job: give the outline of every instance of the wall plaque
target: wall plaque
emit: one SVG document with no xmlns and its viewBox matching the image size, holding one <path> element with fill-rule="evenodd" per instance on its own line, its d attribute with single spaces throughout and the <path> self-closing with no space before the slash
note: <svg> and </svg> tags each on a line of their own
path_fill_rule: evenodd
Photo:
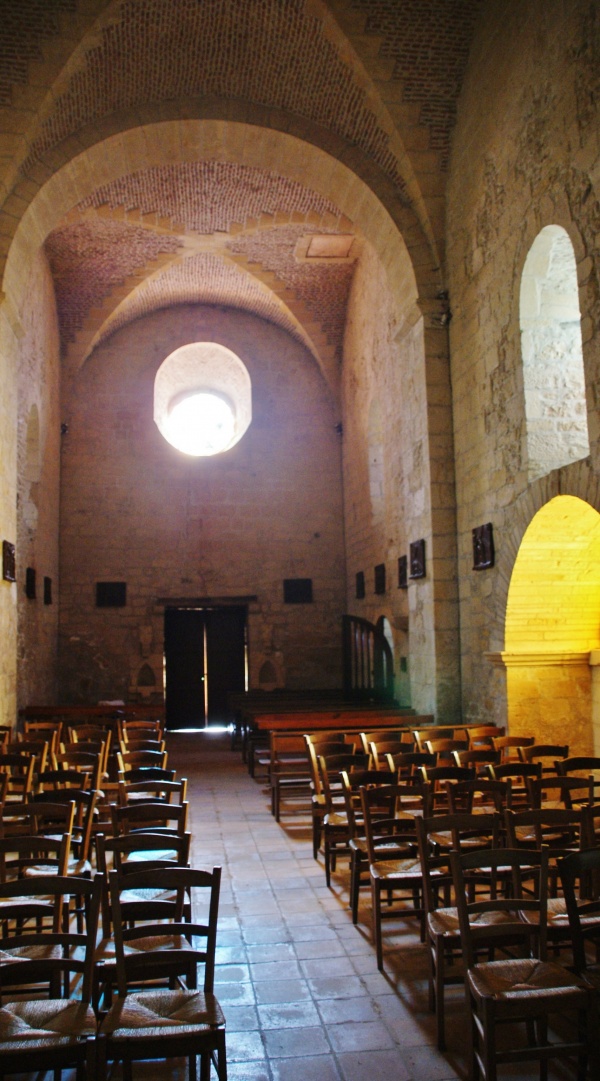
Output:
<svg viewBox="0 0 600 1081">
<path fill-rule="evenodd" d="M 425 562 L 425 540 L 421 539 L 410 544 L 410 579 L 416 579 L 424 577 L 426 573 Z"/>
<path fill-rule="evenodd" d="M 2 571 L 4 581 L 16 582 L 16 560 L 15 545 L 4 539 L 2 547 L 2 562 L 3 564 Z"/>
<path fill-rule="evenodd" d="M 481 570 L 493 567 L 495 555 L 494 548 L 492 522 L 473 528 L 472 532 L 473 552 L 473 570 Z"/>
</svg>

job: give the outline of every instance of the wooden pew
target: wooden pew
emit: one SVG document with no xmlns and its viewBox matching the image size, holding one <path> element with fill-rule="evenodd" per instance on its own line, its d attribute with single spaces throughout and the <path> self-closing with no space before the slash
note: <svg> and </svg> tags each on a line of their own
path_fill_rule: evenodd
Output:
<svg viewBox="0 0 600 1081">
<path fill-rule="evenodd" d="M 344 710 L 299 711 L 287 713 L 257 714 L 255 718 L 255 726 L 247 739 L 246 760 L 250 775 L 255 776 L 258 762 L 268 769 L 270 752 L 268 745 L 269 735 L 273 732 L 297 734 L 316 732 L 327 732 L 337 736 L 341 733 L 360 732 L 366 729 L 397 728 L 406 726 L 410 728 L 433 723 L 432 715 L 421 715 L 403 713 L 398 710 L 366 709 L 358 707 Z"/>
</svg>

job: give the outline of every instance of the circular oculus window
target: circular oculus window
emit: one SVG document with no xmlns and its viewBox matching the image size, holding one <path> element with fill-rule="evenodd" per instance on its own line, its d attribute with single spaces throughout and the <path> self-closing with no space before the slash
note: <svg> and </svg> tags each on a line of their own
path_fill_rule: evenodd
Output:
<svg viewBox="0 0 600 1081">
<path fill-rule="evenodd" d="M 244 435 L 251 421 L 251 384 L 249 374 L 243 362 L 232 351 L 217 343 L 197 342 L 180 347 L 165 359 L 157 372 L 154 389 L 154 419 L 164 438 L 179 451 L 192 456 L 209 456 L 224 452 L 234 446 Z"/>
</svg>

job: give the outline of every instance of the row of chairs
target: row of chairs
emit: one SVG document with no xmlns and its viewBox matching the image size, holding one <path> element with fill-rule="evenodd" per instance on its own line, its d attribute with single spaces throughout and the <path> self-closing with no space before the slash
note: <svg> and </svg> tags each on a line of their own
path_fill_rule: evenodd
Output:
<svg viewBox="0 0 600 1081">
<path fill-rule="evenodd" d="M 383 966 L 382 920 L 416 918 L 430 957 L 430 1006 L 436 1013 L 438 1046 L 445 1047 L 444 990 L 448 983 L 467 980 L 473 1023 L 473 1053 L 485 1080 L 496 1077 L 494 1027 L 500 1019 L 537 1018 L 541 1024 L 536 1042 L 530 1027 L 525 1057 L 546 1059 L 554 1054 L 593 1054 L 597 993 L 560 963 L 547 964 L 547 944 L 556 949 L 584 933 L 600 941 L 600 916 L 596 899 L 595 918 L 587 908 L 582 923 L 567 908 L 566 898 L 557 896 L 563 860 L 576 869 L 576 858 L 594 852 L 600 869 L 600 849 L 589 849 L 591 808 L 561 810 L 428 815 L 427 793 L 419 785 L 376 785 L 360 789 L 371 893 L 374 937 L 379 969 Z M 544 1032 L 548 1013 L 561 1013 L 573 1006 L 580 1024 L 585 1020 L 585 1034 L 558 1049 L 549 1045 Z M 585 965 L 580 948 L 577 963 L 582 973 Z M 501 1011 L 504 998 L 511 1000 L 512 1008 Z M 525 939 L 525 956 L 514 950 Z M 523 1056 L 523 1046 L 514 1052 L 515 1060 Z M 512 1061 L 503 1052 L 498 1061 Z"/>
<path fill-rule="evenodd" d="M 549 940 L 553 946 L 573 938 L 564 897 L 557 897 L 557 861 L 575 847 L 577 856 L 596 849 L 600 835 L 597 773 L 600 769 L 600 758 L 568 757 L 568 747 L 535 744 L 534 738 L 512 737 L 510 745 L 494 746 L 496 740 L 510 738 L 493 736 L 488 744 L 472 750 L 473 757 L 460 759 L 469 750 L 452 748 L 451 765 L 440 765 L 432 746 L 422 750 L 408 749 L 378 745 L 376 738 L 368 741 L 369 757 L 358 758 L 355 748 L 339 743 L 334 747 L 317 743 L 309 753 L 317 767 L 313 775 L 313 842 L 315 858 L 322 841 L 328 885 L 339 852 L 349 852 L 351 860 L 350 899 L 353 921 L 357 923 L 359 888 L 368 881 L 371 889 L 373 933 L 380 968 L 383 962 L 381 921 L 398 912 L 390 902 L 396 888 L 401 894 L 401 915 L 418 917 L 421 933 L 428 937 L 431 922 L 438 927 L 430 942 L 430 1003 L 437 1016 L 439 1047 L 445 1046 L 443 990 L 448 972 L 447 959 L 453 957 L 452 935 L 460 942 L 458 906 L 451 915 L 430 916 L 439 906 L 440 896 L 448 896 L 448 884 L 437 881 L 427 900 L 422 853 L 416 833 L 426 822 L 438 836 L 434 846 L 440 846 L 440 834 L 447 834 L 443 849 L 448 864 L 448 831 L 460 813 L 470 822 L 472 846 L 476 829 L 484 828 L 488 848 L 494 829 L 504 848 L 513 843 L 515 850 L 541 848 L 553 841 L 555 850 L 549 875 L 551 887 Z M 399 850 L 393 853 L 382 822 L 379 790 L 398 781 L 392 828 L 403 833 Z M 364 796 L 371 791 L 379 812 L 375 848 L 369 852 Z M 486 1062 L 484 1077 L 496 1077 L 490 1060 Z M 491 813 L 495 826 L 485 820 Z M 450 965 L 453 979 L 458 969 Z M 600 939 L 600 920 L 595 927 Z M 579 950 L 578 967 L 583 964 Z"/>
<path fill-rule="evenodd" d="M 171 770 L 153 765 L 119 772 L 98 831 L 82 828 L 98 821 L 95 810 L 106 795 L 91 787 L 86 771 L 60 769 L 38 773 L 34 790 L 26 801 L 13 801 L 2 817 L 0 892 L 1 953 L 0 958 L 1 1018 L 7 1019 L 0 1040 L 0 1072 L 87 1066 L 89 1077 L 105 1077 L 110 1061 L 122 1060 L 125 1078 L 131 1076 L 131 1062 L 138 1059 L 189 1056 L 189 1076 L 193 1078 L 198 1055 L 203 1080 L 208 1078 L 213 1061 L 221 1081 L 227 1077 L 224 1018 L 213 989 L 220 869 L 201 871 L 189 868 L 190 841 L 185 779 L 179 781 Z M 89 845 L 87 866 L 72 861 L 81 855 L 84 833 Z M 203 985 L 198 989 L 197 966 L 204 965 Z M 102 938 L 97 943 L 101 915 Z M 208 898 L 202 912 L 201 895 Z M 83 807 L 88 817 L 77 818 Z M 35 1044 L 30 1038 L 36 1024 Z"/>
</svg>

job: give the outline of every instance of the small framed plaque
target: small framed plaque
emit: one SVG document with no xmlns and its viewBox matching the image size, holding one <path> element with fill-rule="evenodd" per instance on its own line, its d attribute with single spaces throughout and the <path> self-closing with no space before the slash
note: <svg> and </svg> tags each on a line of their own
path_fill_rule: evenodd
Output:
<svg viewBox="0 0 600 1081">
<path fill-rule="evenodd" d="M 416 579 L 425 577 L 426 572 L 425 557 L 425 540 L 421 539 L 410 544 L 410 579 Z"/>
<path fill-rule="evenodd" d="M 473 570 L 481 570 L 493 567 L 495 558 L 492 522 L 473 528 L 472 532 L 473 554 Z"/>
<path fill-rule="evenodd" d="M 398 588 L 405 589 L 408 587 L 408 565 L 407 556 L 405 555 L 398 558 Z"/>
<path fill-rule="evenodd" d="M 356 587 L 355 591 L 356 599 L 365 599 L 365 579 L 364 572 L 361 571 L 356 573 Z"/>
<path fill-rule="evenodd" d="M 36 600 L 36 570 L 32 567 L 27 567 L 26 571 L 25 592 L 28 599 Z"/>
<path fill-rule="evenodd" d="M 384 594 L 386 591 L 386 568 L 384 563 L 376 565 L 374 569 L 374 590 L 375 594 Z"/>
<path fill-rule="evenodd" d="M 15 545 L 4 539 L 2 546 L 2 562 L 3 580 L 10 582 L 16 582 L 16 558 Z"/>
</svg>

